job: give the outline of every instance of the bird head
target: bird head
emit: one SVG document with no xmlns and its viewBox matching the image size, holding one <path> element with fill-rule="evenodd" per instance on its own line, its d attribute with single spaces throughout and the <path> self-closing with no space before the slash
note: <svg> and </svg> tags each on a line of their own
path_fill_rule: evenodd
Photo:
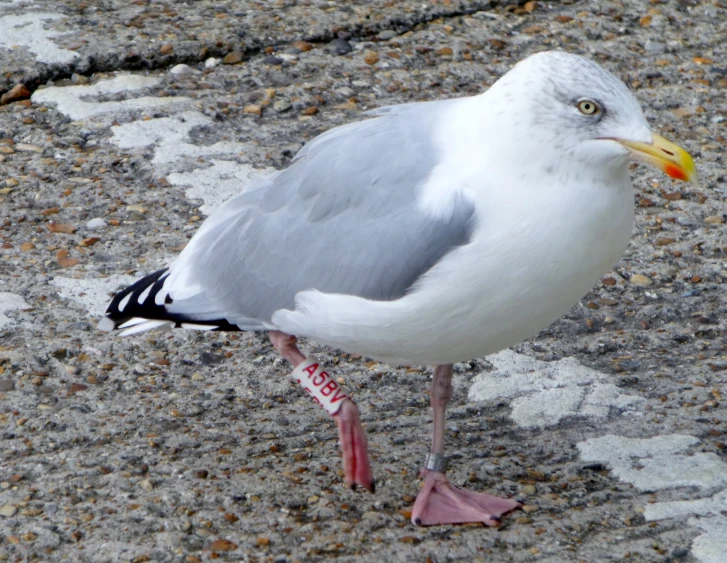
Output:
<svg viewBox="0 0 727 563">
<path fill-rule="evenodd" d="M 696 179 L 695 165 L 690 155 L 685 150 L 651 130 L 635 97 L 622 81 L 597 64 L 581 56 L 557 51 L 547 51 L 530 56 L 519 63 L 490 89 L 504 105 L 520 108 L 518 119 L 531 131 L 536 131 L 542 135 L 531 141 L 537 145 L 534 149 L 552 159 L 565 158 L 569 161 L 579 161 L 591 168 L 623 171 L 630 161 L 638 161 L 652 166 L 679 180 L 692 181 Z"/>
</svg>

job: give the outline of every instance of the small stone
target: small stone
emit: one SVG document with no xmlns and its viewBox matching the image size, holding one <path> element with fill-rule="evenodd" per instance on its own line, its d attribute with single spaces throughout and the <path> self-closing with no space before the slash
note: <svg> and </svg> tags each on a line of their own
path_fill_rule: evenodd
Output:
<svg viewBox="0 0 727 563">
<path fill-rule="evenodd" d="M 99 237 L 88 237 L 81 240 L 78 244 L 82 247 L 88 247 L 92 246 L 97 243 L 101 240 Z"/>
<path fill-rule="evenodd" d="M 286 53 L 281 53 L 277 55 L 277 56 L 285 62 L 290 63 L 291 63 L 297 60 L 298 58 L 296 54 Z"/>
<path fill-rule="evenodd" d="M 89 79 L 85 76 L 77 73 L 73 73 L 75 74 L 72 74 L 71 80 L 74 84 L 79 85 L 85 85 L 89 83 Z"/>
<path fill-rule="evenodd" d="M 0 145 L 0 154 L 11 154 L 15 153 L 15 149 L 13 147 L 5 145 Z"/>
<path fill-rule="evenodd" d="M 317 107 L 313 106 L 303 109 L 302 114 L 304 115 L 311 116 L 317 114 L 319 111 Z"/>
<path fill-rule="evenodd" d="M 645 44 L 644 47 L 646 51 L 652 54 L 662 54 L 666 52 L 666 46 L 664 43 L 648 39 Z"/>
<path fill-rule="evenodd" d="M 369 65 L 373 65 L 377 63 L 379 61 L 379 57 L 378 53 L 374 52 L 367 52 L 364 56 L 364 62 Z"/>
<path fill-rule="evenodd" d="M 86 228 L 92 230 L 104 229 L 107 225 L 106 221 L 102 218 L 95 218 L 90 220 L 86 224 Z"/>
<path fill-rule="evenodd" d="M 213 541 L 209 548 L 212 552 L 223 552 L 236 550 L 239 546 L 233 542 L 223 538 L 220 538 Z"/>
<path fill-rule="evenodd" d="M 16 151 L 30 152 L 41 153 L 45 150 L 42 147 L 35 145 L 24 143 L 20 143 L 14 146 Z"/>
<path fill-rule="evenodd" d="M 337 38 L 328 44 L 327 48 L 337 55 L 345 55 L 351 52 L 353 49 L 350 43 L 343 39 Z"/>
<path fill-rule="evenodd" d="M 17 511 L 16 507 L 10 504 L 7 504 L 1 507 L 0 508 L 0 516 L 4 517 L 9 518 L 15 515 Z"/>
<path fill-rule="evenodd" d="M 213 57 L 209 57 L 211 58 L 206 59 L 204 64 L 206 69 L 207 68 L 212 68 L 216 67 L 219 64 L 220 60 Z"/>
<path fill-rule="evenodd" d="M 197 74 L 200 72 L 185 64 L 178 64 L 170 69 L 170 73 L 177 75 L 184 75 Z"/>
<path fill-rule="evenodd" d="M 140 487 L 146 491 L 150 491 L 154 488 L 153 484 L 150 479 L 143 479 L 139 484 Z"/>
<path fill-rule="evenodd" d="M 276 100 L 273 104 L 273 108 L 276 112 L 281 113 L 287 111 L 292 107 L 291 103 L 285 100 Z"/>
<path fill-rule="evenodd" d="M 222 60 L 223 64 L 237 64 L 241 62 L 243 58 L 242 52 L 236 50 L 227 54 Z"/>
<path fill-rule="evenodd" d="M 335 90 L 336 93 L 345 98 L 349 98 L 355 95 L 355 90 L 349 87 L 344 86 Z"/>
<path fill-rule="evenodd" d="M 4 379 L 0 380 L 0 392 L 8 392 L 13 390 L 14 388 L 14 381 L 9 379 Z"/>
<path fill-rule="evenodd" d="M 536 489 L 535 485 L 530 484 L 522 487 L 521 492 L 524 494 L 529 495 L 533 495 L 536 493 Z"/>
<path fill-rule="evenodd" d="M 173 52 L 173 45 L 168 43 L 163 45 L 160 48 L 160 53 L 164 55 L 165 55 L 169 54 Z"/>
<path fill-rule="evenodd" d="M 450 47 L 443 47 L 438 49 L 434 52 L 438 55 L 443 56 L 452 56 L 453 54 L 453 49 Z"/>
<path fill-rule="evenodd" d="M 644 275 L 640 274 L 633 274 L 629 280 L 631 284 L 644 287 L 652 285 L 653 281 L 648 277 Z"/>
<path fill-rule="evenodd" d="M 46 228 L 52 233 L 60 233 L 71 234 L 76 233 L 77 227 L 69 224 L 57 223 L 52 221 L 46 224 Z"/>
<path fill-rule="evenodd" d="M 399 34 L 395 31 L 390 29 L 386 30 L 384 30 L 380 31 L 377 35 L 377 39 L 381 40 L 382 41 L 387 41 L 397 36 Z"/>
<path fill-rule="evenodd" d="M 709 216 L 704 219 L 704 223 L 711 225 L 715 225 L 724 223 L 724 218 L 720 216 Z"/>
<path fill-rule="evenodd" d="M 536 511 L 540 508 L 538 506 L 532 505 L 526 505 L 522 507 L 522 510 L 528 514 Z"/>
<path fill-rule="evenodd" d="M 313 45 L 310 43 L 306 41 L 297 41 L 292 45 L 295 47 L 301 51 L 301 52 L 305 52 L 309 51 L 313 49 Z"/>
<path fill-rule="evenodd" d="M 521 516 L 516 518 L 516 522 L 519 524 L 527 524 L 532 523 L 532 519 L 526 516 Z"/>
<path fill-rule="evenodd" d="M 71 267 L 78 264 L 81 261 L 77 258 L 73 258 L 69 257 L 69 250 L 64 248 L 59 250 L 56 254 L 56 260 L 59 266 L 63 268 Z"/>
<path fill-rule="evenodd" d="M 209 471 L 205 469 L 201 469 L 194 472 L 195 477 L 202 479 L 206 479 L 209 475 Z"/>
<path fill-rule="evenodd" d="M 69 394 L 74 394 L 85 390 L 88 389 L 87 385 L 79 383 L 74 383 L 70 386 L 69 390 Z"/>
<path fill-rule="evenodd" d="M 0 97 L 0 105 L 5 105 L 17 101 L 30 98 L 30 93 L 24 84 L 18 84 Z"/>
<path fill-rule="evenodd" d="M 675 240 L 677 239 L 666 237 L 664 237 L 656 239 L 654 244 L 657 246 L 666 246 L 672 244 L 677 241 Z"/>
<path fill-rule="evenodd" d="M 522 33 L 530 35 L 534 35 L 542 33 L 544 30 L 543 26 L 537 25 L 531 25 L 533 26 L 528 26 L 521 29 Z"/>
<path fill-rule="evenodd" d="M 264 58 L 262 62 L 269 65 L 275 66 L 279 66 L 283 64 L 283 59 L 279 57 L 270 55 Z"/>
<path fill-rule="evenodd" d="M 267 547 L 270 543 L 270 539 L 266 537 L 262 536 L 258 537 L 257 537 L 255 542 L 258 547 Z"/>
<path fill-rule="evenodd" d="M 262 113 L 262 107 L 258 105 L 251 104 L 244 107 L 243 112 L 244 113 L 256 115 L 261 115 Z"/>
</svg>

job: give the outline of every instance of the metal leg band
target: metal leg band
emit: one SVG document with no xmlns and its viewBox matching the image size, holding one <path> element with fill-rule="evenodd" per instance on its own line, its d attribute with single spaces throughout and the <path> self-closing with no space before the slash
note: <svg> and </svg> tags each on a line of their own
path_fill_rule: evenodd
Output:
<svg viewBox="0 0 727 563">
<path fill-rule="evenodd" d="M 448 459 L 443 454 L 439 454 L 429 453 L 427 456 L 424 467 L 429 470 L 441 473 L 445 473 L 448 465 Z"/>
</svg>

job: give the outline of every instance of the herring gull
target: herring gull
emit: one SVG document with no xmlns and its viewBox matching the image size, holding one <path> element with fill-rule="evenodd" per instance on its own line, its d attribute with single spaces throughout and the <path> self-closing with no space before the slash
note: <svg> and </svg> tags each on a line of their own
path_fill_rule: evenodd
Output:
<svg viewBox="0 0 727 563">
<path fill-rule="evenodd" d="M 537 333 L 569 310 L 616 263 L 628 244 L 635 209 L 628 164 L 634 160 L 648 163 L 683 181 L 695 177 L 694 162 L 684 150 L 652 132 L 634 96 L 619 79 L 586 58 L 561 52 L 541 52 L 520 62 L 485 92 L 477 96 L 388 107 L 369 112 L 370 118 L 329 130 L 304 146 L 287 169 L 259 178 L 209 217 L 170 267 L 144 277 L 116 295 L 99 327 L 124 329 L 127 335 L 162 326 L 215 330 L 267 331 L 275 348 L 294 366 L 293 376 L 336 418 L 347 484 L 375 488 L 357 406 L 316 359 L 306 357 L 296 346 L 296 335 L 392 364 L 435 366 L 430 394 L 434 417 L 432 446 L 421 473 L 425 481 L 412 510 L 412 522 L 421 525 L 478 521 L 495 527 L 519 502 L 455 488 L 446 478 L 444 449 L 445 409 L 452 395 L 452 364 L 497 352 Z"/>
</svg>

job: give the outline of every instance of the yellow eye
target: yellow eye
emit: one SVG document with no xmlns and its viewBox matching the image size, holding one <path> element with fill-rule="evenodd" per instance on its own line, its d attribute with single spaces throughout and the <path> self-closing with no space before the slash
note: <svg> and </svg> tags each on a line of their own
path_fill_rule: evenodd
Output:
<svg viewBox="0 0 727 563">
<path fill-rule="evenodd" d="M 577 107 L 582 114 L 590 116 L 598 113 L 601 111 L 599 106 L 594 101 L 585 99 L 587 100 L 582 100 L 577 103 Z"/>
</svg>

